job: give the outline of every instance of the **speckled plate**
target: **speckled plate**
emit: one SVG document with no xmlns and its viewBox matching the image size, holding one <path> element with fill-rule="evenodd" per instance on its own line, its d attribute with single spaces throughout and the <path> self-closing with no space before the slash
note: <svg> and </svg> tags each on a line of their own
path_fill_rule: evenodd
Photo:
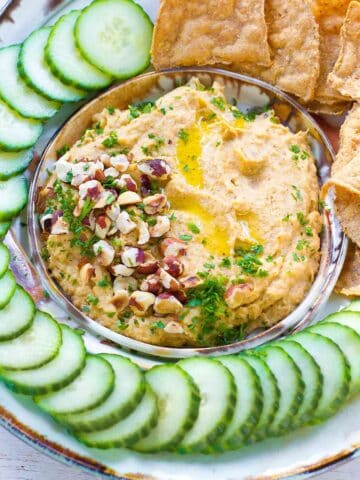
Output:
<svg viewBox="0 0 360 480">
<path fill-rule="evenodd" d="M 360 398 L 355 399 L 325 424 L 300 430 L 282 438 L 272 439 L 232 453 L 214 456 L 180 456 L 171 454 L 141 455 L 123 450 L 101 451 L 88 449 L 77 442 L 62 429 L 39 411 L 27 397 L 12 394 L 0 384 L 0 424 L 25 441 L 57 459 L 113 479 L 206 480 L 276 479 L 286 477 L 308 477 L 338 461 L 343 461 L 358 454 L 360 443 Z M 84 6 L 89 1 L 29 0 L 14 0 L 0 17 L 0 45 L 19 42 L 31 31 L 45 23 L 52 23 L 55 18 L 67 10 Z M 23 280 L 40 302 L 39 306 L 53 313 L 58 319 L 76 325 L 75 321 L 54 303 L 43 299 L 36 272 L 23 260 L 25 253 L 19 249 L 16 254 L 17 259 L 14 265 L 18 278 Z M 48 125 L 36 149 L 40 155 L 51 137 L 59 127 L 79 105 L 64 108 Z M 89 331 L 85 336 L 88 349 L 93 352 L 113 352 L 114 348 Z M 24 248 L 28 252 L 28 233 L 26 223 L 21 223 L 21 219 L 16 222 L 14 231 Z M 320 310 L 319 317 L 336 310 L 347 301 L 334 295 Z M 155 21 L 158 5 L 158 0 L 143 0 L 139 2 Z M 138 361 L 144 368 L 154 363 L 150 358 L 140 357 L 130 351 L 121 352 Z M 8 240 L 16 250 L 16 245 L 8 236 Z M 0 13 L 5 2 L 0 0 Z"/>
</svg>

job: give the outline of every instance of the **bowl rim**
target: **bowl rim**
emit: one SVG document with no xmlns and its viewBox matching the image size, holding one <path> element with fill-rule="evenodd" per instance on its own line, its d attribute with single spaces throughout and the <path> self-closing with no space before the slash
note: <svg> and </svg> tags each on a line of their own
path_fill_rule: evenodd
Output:
<svg viewBox="0 0 360 480">
<path fill-rule="evenodd" d="M 334 213 L 333 195 L 331 191 L 327 194 L 326 203 L 331 207 L 330 211 L 325 210 L 323 216 L 328 246 L 328 263 L 326 276 L 321 279 L 318 273 L 310 289 L 302 301 L 294 311 L 274 325 L 264 331 L 253 336 L 231 344 L 211 347 L 170 347 L 155 345 L 131 338 L 103 326 L 86 315 L 73 304 L 51 277 L 41 256 L 37 227 L 37 215 L 35 211 L 35 202 L 40 174 L 47 159 L 47 154 L 66 126 L 80 116 L 84 109 L 99 102 L 111 92 L 147 78 L 159 77 L 163 75 L 190 74 L 197 75 L 206 74 L 219 76 L 256 86 L 276 96 L 302 114 L 316 132 L 330 159 L 335 161 L 335 154 L 329 141 L 319 125 L 303 106 L 299 105 L 293 98 L 275 87 L 257 79 L 218 68 L 187 67 L 185 68 L 175 68 L 148 72 L 121 83 L 112 86 L 87 102 L 72 114 L 57 130 L 47 144 L 37 165 L 29 193 L 28 219 L 30 248 L 34 264 L 38 271 L 42 283 L 48 291 L 52 299 L 76 319 L 81 327 L 89 330 L 96 335 L 104 338 L 120 347 L 143 355 L 165 360 L 187 358 L 196 355 L 222 355 L 234 353 L 261 345 L 282 336 L 303 328 L 311 323 L 319 310 L 326 302 L 332 292 L 345 260 L 348 242 Z"/>
</svg>

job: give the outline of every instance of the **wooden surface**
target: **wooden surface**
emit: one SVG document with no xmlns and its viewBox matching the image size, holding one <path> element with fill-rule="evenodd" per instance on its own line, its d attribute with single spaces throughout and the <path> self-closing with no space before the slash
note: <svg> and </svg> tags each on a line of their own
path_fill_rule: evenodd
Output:
<svg viewBox="0 0 360 480">
<path fill-rule="evenodd" d="M 91 480 L 96 478 L 92 475 L 87 474 L 76 468 L 71 468 L 53 460 L 32 448 L 16 438 L 0 427 L 0 480 Z M 319 480 L 358 480 L 360 477 L 360 458 L 355 460 L 334 468 L 332 471 L 325 474 L 317 475 L 313 478 Z"/>
</svg>

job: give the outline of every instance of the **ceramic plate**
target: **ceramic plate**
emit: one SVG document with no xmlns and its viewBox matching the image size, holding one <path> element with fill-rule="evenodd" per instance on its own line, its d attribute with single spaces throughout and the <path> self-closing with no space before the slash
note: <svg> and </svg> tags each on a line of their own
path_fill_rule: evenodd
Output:
<svg viewBox="0 0 360 480">
<path fill-rule="evenodd" d="M 232 453 L 210 456 L 182 456 L 170 454 L 141 455 L 123 450 L 100 451 L 87 449 L 70 436 L 60 427 L 39 411 L 26 396 L 15 395 L 0 385 L 0 424 L 22 439 L 46 453 L 60 460 L 100 474 L 105 478 L 130 480 L 135 479 L 178 480 L 211 480 L 274 479 L 292 476 L 308 477 L 335 462 L 345 460 L 358 454 L 360 445 L 360 398 L 355 399 L 334 417 L 324 424 L 299 430 L 282 438 L 272 439 Z M 29 1 L 13 0 L 10 5 L 0 17 L 0 46 L 21 41 L 34 29 L 46 23 L 51 24 L 58 16 L 71 9 L 82 7 L 89 1 L 33 0 L 29 10 Z M 79 105 L 65 108 L 49 123 L 35 150 L 40 154 L 53 134 L 66 119 Z M 94 334 L 86 333 L 86 341 L 88 349 L 93 352 L 113 352 L 114 348 L 103 343 Z M 75 325 L 74 321 L 52 302 L 46 302 L 40 307 L 49 311 L 60 320 Z M 339 308 L 347 301 L 333 295 L 317 315 L 322 316 Z M 28 249 L 26 224 L 19 219 L 15 224 L 16 234 L 24 248 Z M 140 0 L 139 2 L 155 21 L 159 0 Z M 142 365 L 147 366 L 151 364 L 151 360 L 142 359 Z M 25 273 L 31 279 L 32 274 L 24 264 Z M 136 359 L 136 354 L 125 352 L 129 356 Z M 8 2 L 0 2 L 0 13 L 3 5 Z M 19 251 L 18 259 L 24 253 Z"/>
</svg>

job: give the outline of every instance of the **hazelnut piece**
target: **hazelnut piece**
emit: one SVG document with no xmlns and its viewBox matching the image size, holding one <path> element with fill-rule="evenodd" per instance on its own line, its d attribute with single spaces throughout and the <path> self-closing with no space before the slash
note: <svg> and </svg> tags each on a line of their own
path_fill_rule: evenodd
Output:
<svg viewBox="0 0 360 480">
<path fill-rule="evenodd" d="M 133 312 L 137 315 L 141 316 L 145 315 L 151 306 L 154 305 L 156 297 L 152 293 L 148 292 L 139 291 L 135 291 L 130 295 L 129 305 Z"/>
<path fill-rule="evenodd" d="M 179 314 L 183 310 L 183 306 L 179 300 L 174 296 L 170 294 L 166 293 L 162 293 L 156 297 L 154 305 L 154 312 L 160 315 L 173 314 Z"/>
<path fill-rule="evenodd" d="M 163 240 L 162 241 L 160 245 L 160 250 L 162 254 L 166 257 L 167 256 L 182 256 L 186 254 L 186 244 L 185 242 L 174 237 L 168 237 Z"/>
</svg>

